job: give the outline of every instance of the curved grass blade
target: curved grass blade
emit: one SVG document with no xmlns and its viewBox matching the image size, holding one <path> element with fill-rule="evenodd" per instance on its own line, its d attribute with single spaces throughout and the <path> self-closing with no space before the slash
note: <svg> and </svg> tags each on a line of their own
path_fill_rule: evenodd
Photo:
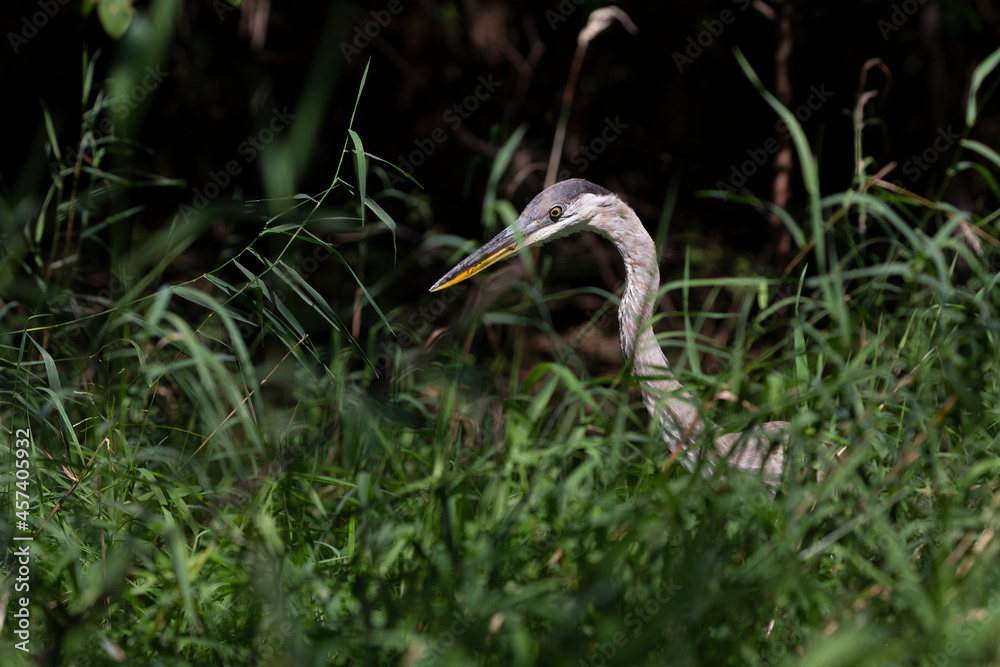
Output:
<svg viewBox="0 0 1000 667">
<path fill-rule="evenodd" d="M 978 113 L 977 96 L 978 91 L 987 77 L 1000 63 L 1000 48 L 991 53 L 975 70 L 972 77 L 966 111 L 966 124 L 968 128 L 972 128 L 976 122 Z"/>
</svg>

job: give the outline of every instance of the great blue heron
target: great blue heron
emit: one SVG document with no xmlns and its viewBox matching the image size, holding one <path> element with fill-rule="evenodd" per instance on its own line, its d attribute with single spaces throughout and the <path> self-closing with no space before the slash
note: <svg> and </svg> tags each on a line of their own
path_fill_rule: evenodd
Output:
<svg viewBox="0 0 1000 667">
<path fill-rule="evenodd" d="M 596 232 L 613 242 L 624 260 L 626 275 L 619 313 L 620 341 L 624 357 L 640 384 L 644 401 L 652 418 L 657 421 L 671 452 L 681 446 L 689 466 L 697 461 L 698 454 L 694 445 L 706 427 L 690 397 L 671 373 L 668 362 L 657 342 L 650 322 L 656 306 L 656 297 L 659 286 L 659 269 L 654 242 L 633 210 L 614 193 L 583 179 L 571 179 L 549 186 L 532 200 L 514 223 L 451 270 L 433 285 L 429 291 L 441 290 L 464 280 L 523 248 L 584 230 Z M 761 473 L 771 486 L 779 484 L 783 467 L 786 421 L 764 423 L 749 432 L 725 434 L 715 438 L 713 450 L 707 455 L 707 470 L 712 473 L 718 460 L 724 460 L 734 468 Z"/>
</svg>

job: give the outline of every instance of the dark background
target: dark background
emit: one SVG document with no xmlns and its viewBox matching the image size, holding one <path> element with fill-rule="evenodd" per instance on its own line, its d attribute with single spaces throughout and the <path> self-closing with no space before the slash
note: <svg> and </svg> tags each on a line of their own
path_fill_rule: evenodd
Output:
<svg viewBox="0 0 1000 667">
<path fill-rule="evenodd" d="M 52 177 L 41 108 L 49 109 L 61 145 L 76 146 L 80 135 L 82 53 L 98 53 L 95 86 L 124 69 L 145 40 L 166 40 L 159 66 L 166 75 L 125 118 L 108 111 L 117 138 L 137 142 L 135 153 L 113 157 L 109 165 L 179 179 L 185 186 L 136 189 L 104 203 L 104 214 L 142 205 L 127 223 L 139 235 L 162 228 L 233 158 L 242 166 L 220 198 L 260 199 L 323 191 L 334 177 L 365 65 L 371 63 L 353 126 L 370 152 L 400 166 L 422 145 L 434 149 L 411 174 L 421 184 L 395 183 L 401 193 L 379 199 L 398 224 L 396 257 L 413 259 L 379 298 L 392 304 L 418 301 L 454 259 L 452 252 L 419 252 L 423 241 L 445 232 L 483 241 L 482 202 L 495 152 L 522 123 L 528 130 L 497 192 L 520 209 L 541 187 L 579 32 L 599 2 L 398 1 L 399 14 L 388 14 L 393 3 L 246 2 L 238 9 L 220 0 L 136 2 L 138 17 L 121 42 L 109 38 L 94 15 L 82 16 L 79 3 L 69 2 L 14 53 L 10 34 L 23 32 L 25 17 L 39 12 L 39 2 L 8 4 L 0 64 L 5 135 L 0 170 L 6 232 L 35 220 Z M 731 181 L 734 169 L 781 137 L 776 117 L 737 65 L 732 49 L 740 48 L 769 90 L 776 91 L 776 52 L 787 46 L 788 90 L 777 92 L 791 109 L 802 108 L 803 126 L 819 161 L 824 194 L 855 187 L 852 112 L 861 91 L 880 91 L 865 109 L 864 154 L 875 159 L 868 173 L 894 160 L 900 165 L 887 178 L 933 199 L 955 145 L 937 153 L 930 169 L 902 168 L 941 137 L 961 133 L 971 72 L 1000 42 L 1000 9 L 988 0 L 745 2 L 703 0 L 698 2 L 617 2 L 639 29 L 634 36 L 617 21 L 590 42 L 575 91 L 561 167 L 563 177 L 585 177 L 623 195 L 653 231 L 673 179 L 678 195 L 662 270 L 679 273 L 685 246 L 703 250 L 699 275 L 751 272 L 775 275 L 788 257 L 781 231 L 756 209 L 695 195 Z M 167 269 L 165 280 L 189 279 L 210 269 L 260 231 L 259 219 L 220 209 L 203 240 Z M 318 117 L 306 149 L 286 145 L 287 131 L 265 150 L 294 152 L 282 182 L 266 184 L 259 159 L 248 162 L 240 147 L 270 121 L 275 109 Z M 548 248 L 572 285 L 597 284 L 612 290 L 621 269 L 606 270 L 606 248 L 585 240 L 568 240 Z M 382 226 L 362 254 L 346 244 L 343 251 L 367 284 L 393 272 L 393 241 Z M 335 266 L 310 278 L 335 307 L 348 314 L 355 299 L 354 285 Z M 86 247 L 76 275 L 77 289 L 102 289 L 111 278 L 103 268 L 110 248 Z M 772 155 L 749 177 L 739 192 L 774 199 Z M 951 185 L 943 198 L 973 211 L 984 185 L 964 179 Z M 971 137 L 997 147 L 997 105 L 990 101 Z M 448 111 L 475 93 L 484 80 L 499 84 L 458 124 Z M 802 179 L 794 170 L 784 206 L 802 220 Z M 603 133 L 614 138 L 592 161 L 577 153 Z M 882 61 L 861 83 L 863 64 L 873 57 Z M 306 91 L 311 71 L 320 73 L 323 86 Z M 349 157 L 341 175 L 355 181 Z M 817 90 L 829 99 L 808 108 Z M 352 42 L 367 28 L 378 36 Z M 696 56 L 679 68 L 677 59 L 685 53 Z M 383 187 L 373 174 L 370 193 Z M 165 28 L 157 10 L 173 18 Z"/>
</svg>

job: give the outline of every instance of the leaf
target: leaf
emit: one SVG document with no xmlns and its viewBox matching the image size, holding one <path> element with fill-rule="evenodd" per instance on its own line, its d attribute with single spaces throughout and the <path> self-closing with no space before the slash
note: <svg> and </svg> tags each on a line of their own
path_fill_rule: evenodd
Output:
<svg viewBox="0 0 1000 667">
<path fill-rule="evenodd" d="M 170 301 L 172 293 L 170 288 L 166 285 L 162 285 L 157 291 L 149 308 L 146 315 L 146 321 L 150 327 L 157 327 L 166 310 L 166 308 Z"/>
<path fill-rule="evenodd" d="M 954 168 L 957 173 L 970 169 L 976 171 L 993 193 L 995 198 L 1000 199 L 1000 188 L 994 176 L 984 165 L 969 161 L 961 161 L 956 163 Z"/>
<path fill-rule="evenodd" d="M 43 363 L 49 383 L 51 389 L 56 396 L 61 396 L 63 392 L 61 385 L 60 378 L 54 360 L 48 352 L 32 338 L 28 338 L 37 349 L 43 361 Z"/>
<path fill-rule="evenodd" d="M 795 115 L 767 90 L 741 51 L 737 49 L 735 53 L 736 59 L 747 77 L 761 96 L 779 115 L 792 137 L 797 152 L 804 185 L 809 195 L 811 219 L 817 260 L 821 272 L 825 271 L 827 256 L 825 248 L 825 240 L 822 223 L 818 167 L 805 134 Z"/>
<path fill-rule="evenodd" d="M 498 151 L 491 168 L 483 201 L 482 218 L 485 227 L 489 230 L 494 227 L 493 223 L 496 212 L 496 192 L 500 179 L 507 169 L 519 144 L 527 130 L 527 124 L 522 124 L 513 133 L 508 140 Z"/>
<path fill-rule="evenodd" d="M 86 52 L 83 56 L 84 74 L 82 96 L 81 95 L 82 100 L 90 100 L 93 83 L 95 66 L 97 58 L 100 53 L 99 51 L 93 58 L 89 58 Z"/>
<path fill-rule="evenodd" d="M 54 127 L 51 116 L 43 100 L 41 101 L 47 137 L 54 156 L 57 162 L 61 162 L 62 160 L 61 154 L 59 149 L 57 136 Z"/>
<path fill-rule="evenodd" d="M 127 30 L 135 14 L 135 10 L 130 0 L 100 0 L 97 6 L 99 20 L 106 33 L 115 40 L 120 39 Z"/>
<path fill-rule="evenodd" d="M 375 201 L 368 197 L 364 197 L 363 200 L 366 206 L 372 210 L 377 216 L 392 232 L 394 249 L 394 263 L 396 256 L 396 225 L 389 214 L 384 211 Z"/>
<path fill-rule="evenodd" d="M 349 128 L 353 128 L 353 123 L 365 84 L 371 63 L 370 57 L 366 64 L 359 87 L 354 107 L 352 111 Z"/>
<path fill-rule="evenodd" d="M 974 71 L 970 87 L 969 95 L 966 112 L 966 123 L 967 127 L 971 128 L 976 124 L 978 110 L 976 96 L 979 89 L 986 78 L 1000 63 L 1000 49 L 997 49 L 986 58 Z"/>
<path fill-rule="evenodd" d="M 1000 155 L 993 149 L 975 140 L 964 139 L 960 141 L 960 145 L 973 151 L 992 162 L 996 167 L 1000 167 Z"/>
<path fill-rule="evenodd" d="M 348 133 L 355 148 L 354 156 L 355 158 L 355 169 L 358 180 L 358 191 L 362 200 L 366 200 L 366 169 L 365 154 L 360 136 L 352 129 L 348 129 Z M 361 210 L 361 223 L 363 227 L 365 223 L 365 207 L 363 206 Z"/>
<path fill-rule="evenodd" d="M 391 167 L 397 171 L 404 177 L 409 180 L 422 189 L 423 187 L 411 174 L 394 164 L 382 158 L 366 152 L 366 157 L 371 160 L 381 162 Z"/>
</svg>

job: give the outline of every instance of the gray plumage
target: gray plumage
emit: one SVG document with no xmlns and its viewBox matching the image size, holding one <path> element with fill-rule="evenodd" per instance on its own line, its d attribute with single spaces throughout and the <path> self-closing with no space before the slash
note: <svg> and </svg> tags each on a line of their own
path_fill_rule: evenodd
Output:
<svg viewBox="0 0 1000 667">
<path fill-rule="evenodd" d="M 684 456 L 678 457 L 691 467 L 699 456 L 693 444 L 699 441 L 706 427 L 714 431 L 715 426 L 702 420 L 690 397 L 675 378 L 650 326 L 659 287 L 659 269 L 654 242 L 633 210 L 611 191 L 582 179 L 569 179 L 546 188 L 527 205 L 517 221 L 439 280 L 430 290 L 435 291 L 459 282 L 519 249 L 584 230 L 593 231 L 610 240 L 621 254 L 626 270 L 625 286 L 619 311 L 620 342 L 624 358 L 639 382 L 644 402 L 652 418 L 657 420 L 671 452 L 682 446 Z M 769 485 L 780 483 L 783 464 L 786 422 L 769 422 L 745 433 L 725 434 L 715 438 L 713 450 L 706 453 L 708 473 L 713 472 L 719 460 L 741 470 L 762 473 Z"/>
</svg>

